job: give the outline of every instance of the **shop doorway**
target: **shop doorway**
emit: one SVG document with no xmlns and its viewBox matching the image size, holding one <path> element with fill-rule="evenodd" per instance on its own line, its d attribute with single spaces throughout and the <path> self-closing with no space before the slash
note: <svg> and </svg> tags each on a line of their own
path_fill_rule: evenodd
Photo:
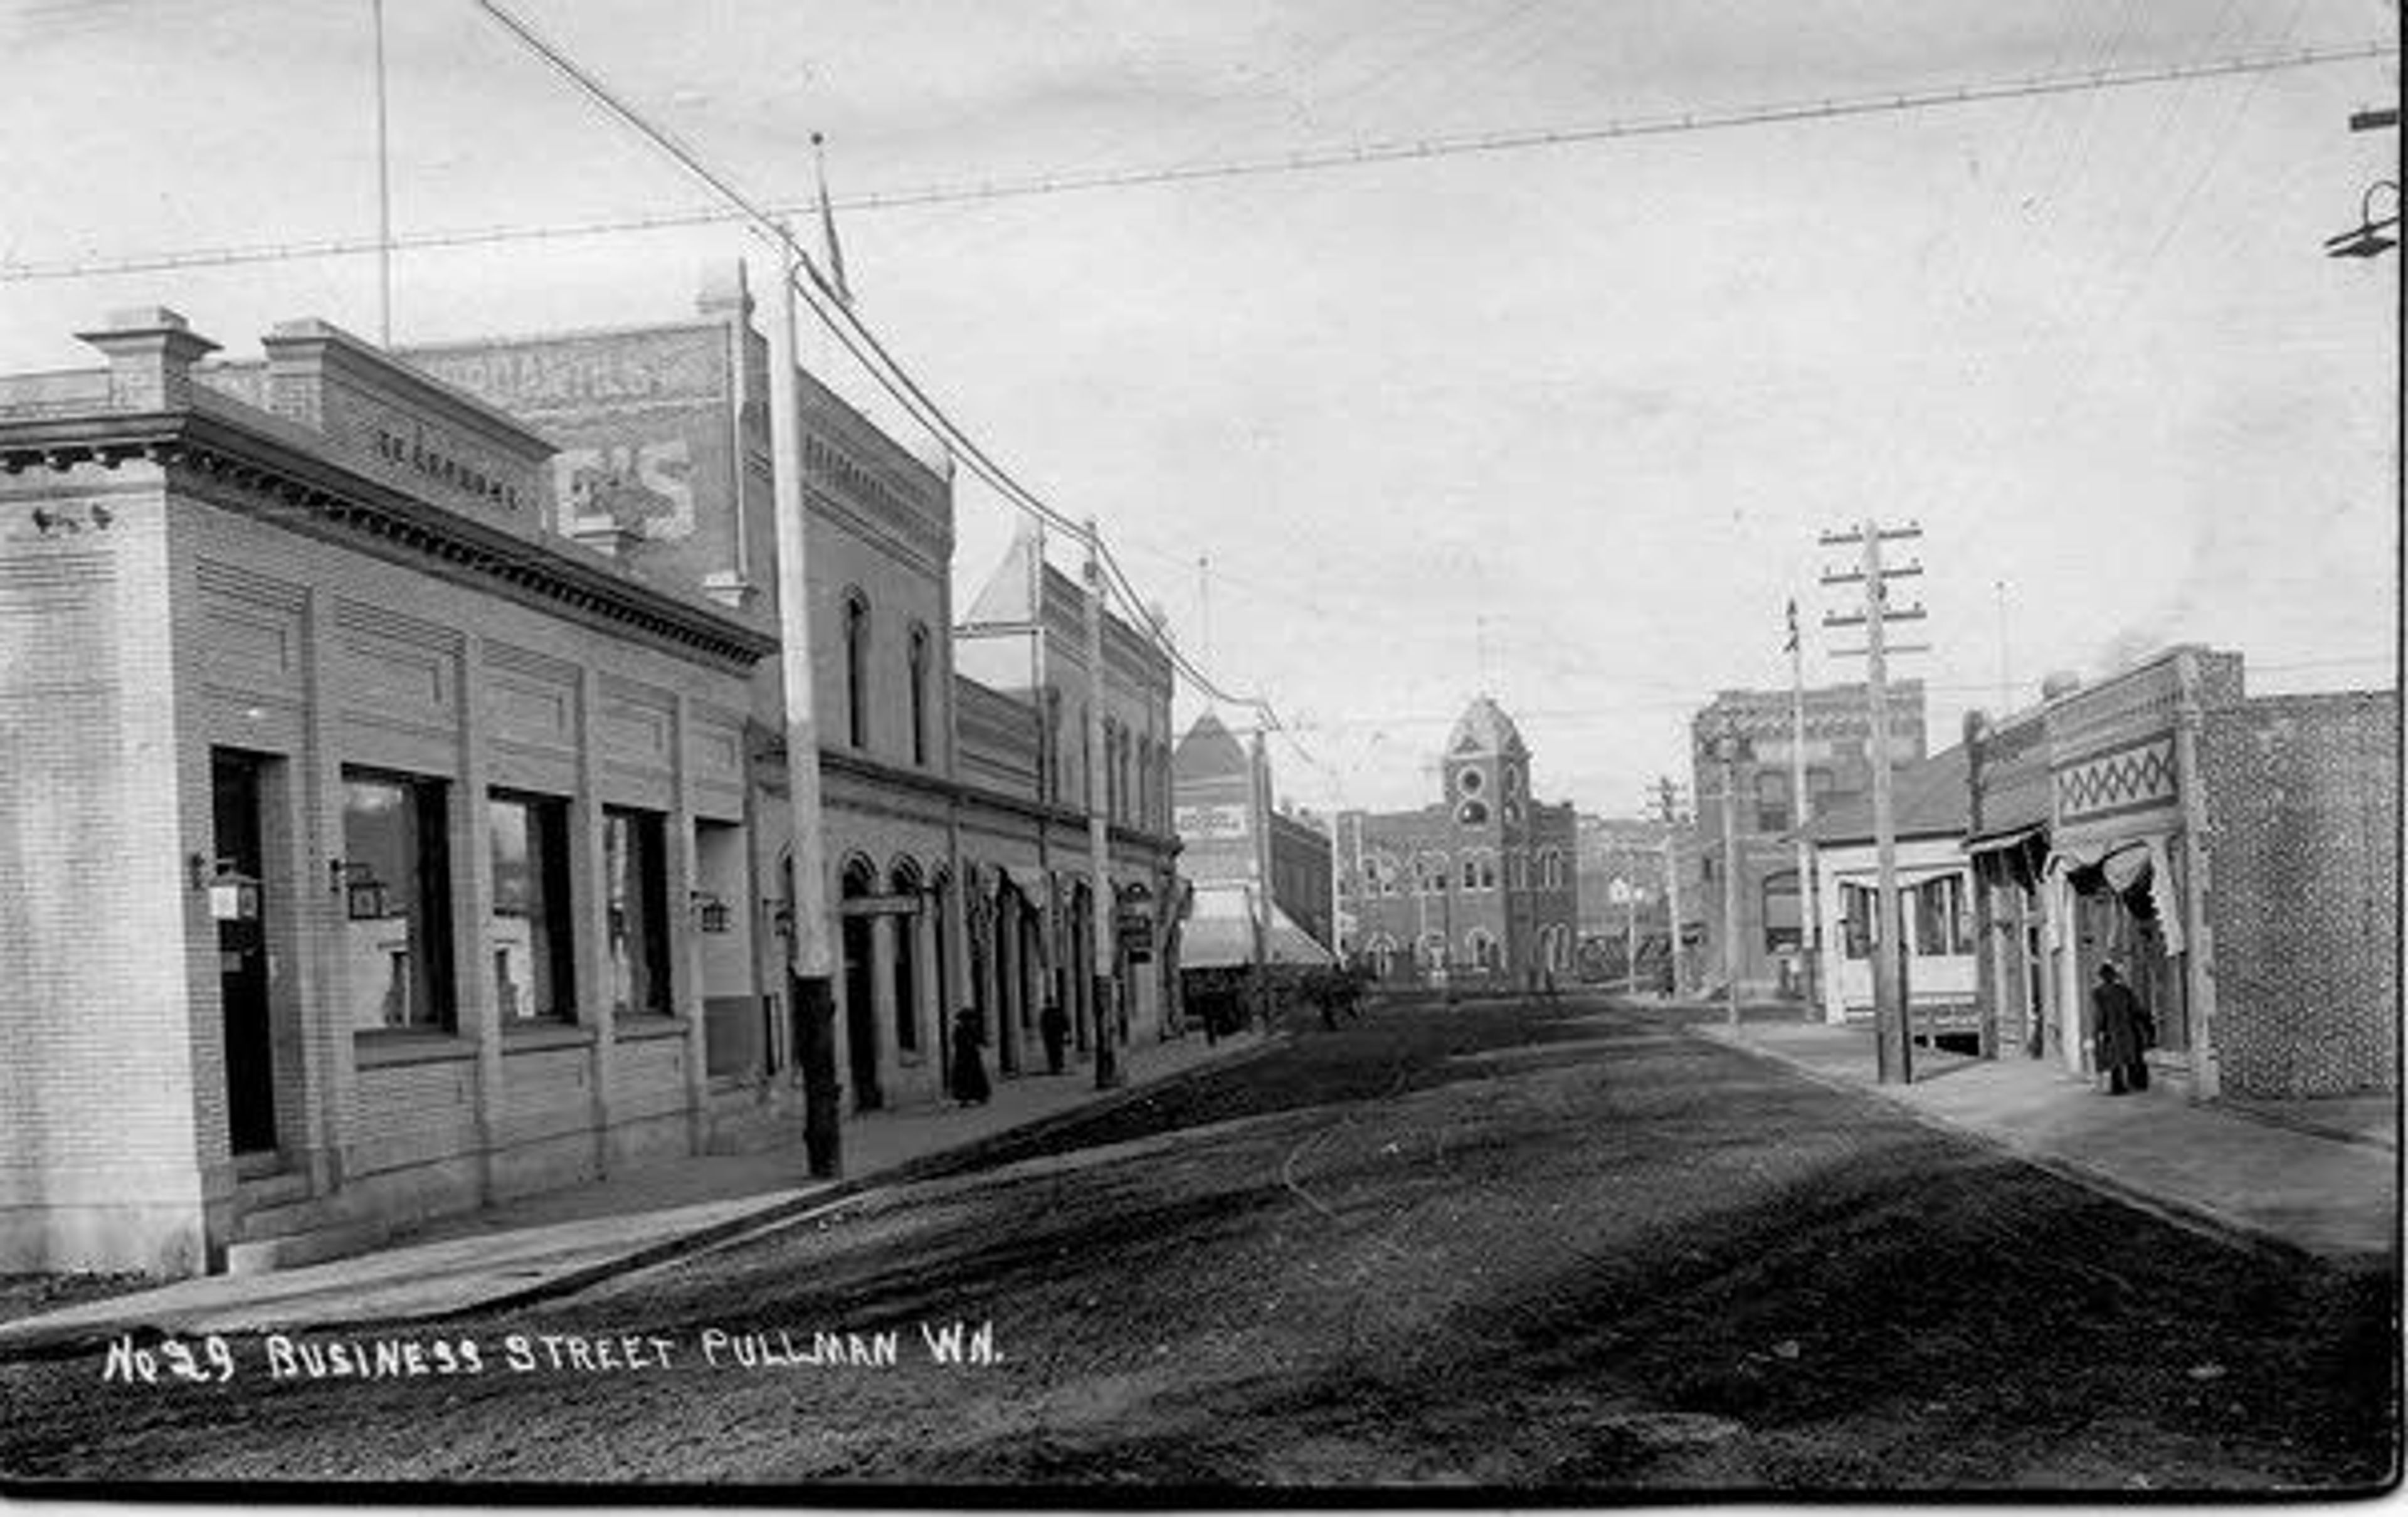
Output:
<svg viewBox="0 0 2408 1517">
<path fill-rule="evenodd" d="M 279 1148 L 275 1106 L 275 1053 L 266 926 L 269 905 L 264 881 L 263 777 L 272 759 L 233 750 L 211 750 L 212 817 L 215 853 L 208 871 L 218 949 L 230 1141 L 236 1155 L 271 1153 Z"/>
<path fill-rule="evenodd" d="M 2143 862 L 2137 870 L 2089 868 L 2075 871 L 2069 879 L 2075 891 L 2078 929 L 2079 1013 L 2086 1069 L 2091 1066 L 2091 1041 L 2096 1030 L 2091 997 L 2099 966 L 2112 963 L 2155 1026 L 2151 1047 L 2181 1053 L 2189 1048 L 2186 997 L 2179 960 L 2167 952 L 2163 928 L 2156 909 L 2151 868 Z"/>
</svg>

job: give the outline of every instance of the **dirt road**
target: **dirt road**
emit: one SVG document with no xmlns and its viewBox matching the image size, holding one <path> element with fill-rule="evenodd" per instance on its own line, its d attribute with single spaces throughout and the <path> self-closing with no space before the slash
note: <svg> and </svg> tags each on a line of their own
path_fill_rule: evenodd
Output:
<svg viewBox="0 0 2408 1517">
<path fill-rule="evenodd" d="M 225 1344 L 226 1379 L 198 1345 L 195 1381 L 126 1356 L 0 1366 L 0 1467 L 14 1478 L 1145 1485 L 1476 1485 L 1815 1490 L 2363 1488 L 2391 1470 L 2392 1280 L 2272 1260 L 2174 1228 L 1903 1117 L 1881 1103 L 1824 1089 L 1630 1010 L 1563 1005 L 1383 1013 L 918 1184 L 868 1195 L 798 1227 L 636 1276 L 538 1309 L 375 1334 Z"/>
</svg>

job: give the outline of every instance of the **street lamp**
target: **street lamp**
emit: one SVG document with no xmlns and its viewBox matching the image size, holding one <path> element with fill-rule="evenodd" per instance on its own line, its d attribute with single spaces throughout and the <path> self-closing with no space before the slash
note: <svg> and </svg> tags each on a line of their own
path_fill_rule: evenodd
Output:
<svg viewBox="0 0 2408 1517">
<path fill-rule="evenodd" d="M 2400 184 L 2391 180 L 2378 180 L 2365 191 L 2361 200 L 2361 221 L 2358 227 L 2325 240 L 2327 256 L 2337 258 L 2372 258 L 2398 245 Z M 2376 193 L 2388 189 L 2394 198 L 2395 208 L 2390 215 L 2379 221 L 2372 217 L 2372 205 Z"/>
</svg>

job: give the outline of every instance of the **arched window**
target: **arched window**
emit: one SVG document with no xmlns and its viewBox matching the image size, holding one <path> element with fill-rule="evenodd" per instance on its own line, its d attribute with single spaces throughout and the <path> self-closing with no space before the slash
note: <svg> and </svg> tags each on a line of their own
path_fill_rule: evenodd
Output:
<svg viewBox="0 0 2408 1517">
<path fill-rule="evenodd" d="M 1462 861 L 1462 888 L 1468 892 L 1478 887 L 1478 870 L 1476 861 L 1467 854 Z"/>
<path fill-rule="evenodd" d="M 925 912 L 915 911 L 888 918 L 892 924 L 890 979 L 896 1048 L 907 1052 L 916 1052 L 920 1047 L 922 983 L 919 969 L 919 938 L 929 920 Z M 921 876 L 915 864 L 907 859 L 896 862 L 890 873 L 889 892 L 896 897 L 918 897 L 921 893 Z"/>
<path fill-rule="evenodd" d="M 866 598 L 857 591 L 847 594 L 843 608 L 846 680 L 847 732 L 850 745 L 857 750 L 868 747 L 870 608 Z"/>
<path fill-rule="evenodd" d="M 1466 936 L 1467 957 L 1471 964 L 1484 970 L 1493 970 L 1499 966 L 1500 957 L 1498 945 L 1495 937 L 1483 928 L 1474 927 Z"/>
<path fill-rule="evenodd" d="M 1498 875 L 1494 856 L 1484 855 L 1480 864 L 1480 888 L 1484 891 L 1494 891 L 1498 885 Z"/>
<path fill-rule="evenodd" d="M 1385 980 L 1390 977 L 1398 946 L 1389 935 L 1383 933 L 1372 937 L 1366 950 L 1374 977 Z"/>
<path fill-rule="evenodd" d="M 1562 885 L 1562 856 L 1558 850 L 1551 846 L 1541 850 L 1538 856 L 1540 875 L 1539 887 L 1547 890 L 1560 889 Z"/>
<path fill-rule="evenodd" d="M 926 627 L 915 624 L 910 634 L 908 655 L 909 704 L 911 758 L 915 765 L 925 766 L 928 754 L 927 727 L 929 638 Z"/>
</svg>

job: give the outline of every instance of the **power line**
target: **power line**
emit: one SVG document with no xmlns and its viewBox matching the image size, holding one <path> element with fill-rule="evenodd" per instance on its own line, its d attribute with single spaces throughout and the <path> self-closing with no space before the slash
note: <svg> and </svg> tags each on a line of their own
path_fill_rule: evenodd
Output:
<svg viewBox="0 0 2408 1517">
<path fill-rule="evenodd" d="M 1627 118 L 1586 126 L 1513 129 L 1306 149 L 1255 157 L 935 185 L 837 197 L 833 208 L 856 211 L 893 209 L 1350 168 L 1374 165 L 1895 113 L 2043 96 L 2093 93 L 2202 79 L 2249 75 L 2398 56 L 2398 43 L 2369 43 L 2141 67 L 2108 68 L 1812 101 L 1764 104 Z M 0 282 L 42 280 L 372 253 L 382 246 L 375 239 L 342 237 L 177 250 L 110 258 L 0 263 Z M 816 208 L 814 203 L 732 210 L 716 207 L 549 224 L 515 224 L 399 236 L 391 240 L 393 250 L 420 250 L 702 226 L 763 215 L 778 221 Z"/>
<path fill-rule="evenodd" d="M 805 278 L 794 286 L 812 313 L 873 379 L 1011 506 L 1092 547 L 1108 576 L 1106 589 L 1116 583 L 1131 611 L 1179 672 L 1211 698 L 1252 708 L 1272 730 L 1283 728 L 1267 700 L 1231 695 L 1180 651 L 1136 591 L 1099 531 L 1074 521 L 1042 500 L 1002 467 L 924 389 L 843 297 L 795 237 L 784 220 L 755 205 L 673 135 L 650 121 L 494 0 L 480 0 L 480 6 L 549 64 L 619 120 L 673 158 L 680 165 L 737 208 L 752 232 L 778 249 L 791 264 L 781 277 L 792 280 L 796 270 Z"/>
</svg>

